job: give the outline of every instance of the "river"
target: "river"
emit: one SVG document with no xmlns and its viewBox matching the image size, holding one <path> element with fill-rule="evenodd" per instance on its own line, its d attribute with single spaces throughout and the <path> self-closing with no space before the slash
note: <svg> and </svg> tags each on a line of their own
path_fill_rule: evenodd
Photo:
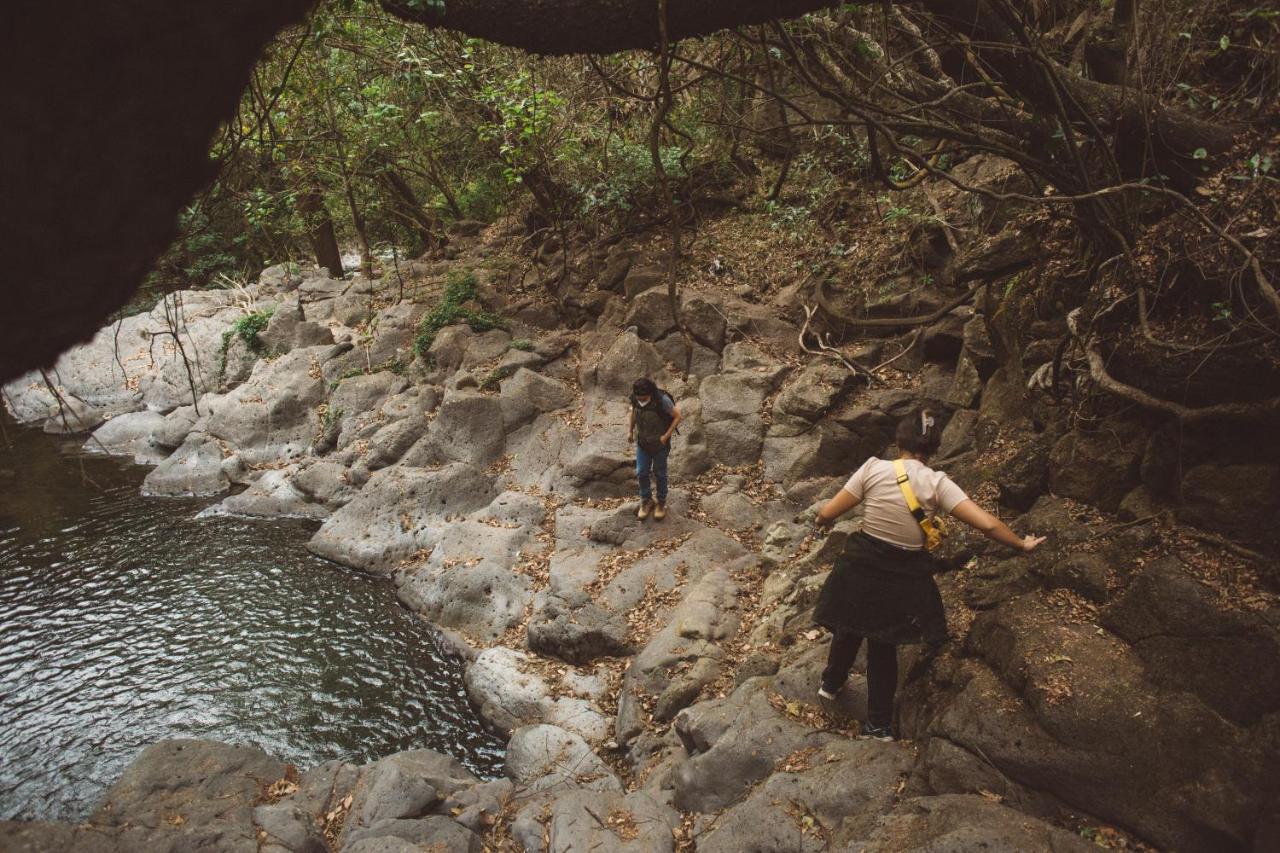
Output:
<svg viewBox="0 0 1280 853">
<path fill-rule="evenodd" d="M 0 818 L 79 819 L 88 816 L 107 787 L 145 746 L 165 737 L 199 737 L 257 746 L 304 769 L 334 758 L 360 763 L 400 750 L 427 747 L 453 754 L 482 776 L 494 776 L 501 764 L 503 743 L 481 726 L 466 699 L 458 661 L 444 654 L 425 624 L 397 604 L 391 584 L 316 558 L 303 547 L 315 526 L 304 522 L 254 522 L 223 518 L 195 519 L 208 500 L 142 498 L 138 490 L 146 469 L 115 459 L 80 454 L 73 443 L 16 426 L 3 414 L 0 440 Z"/>
</svg>

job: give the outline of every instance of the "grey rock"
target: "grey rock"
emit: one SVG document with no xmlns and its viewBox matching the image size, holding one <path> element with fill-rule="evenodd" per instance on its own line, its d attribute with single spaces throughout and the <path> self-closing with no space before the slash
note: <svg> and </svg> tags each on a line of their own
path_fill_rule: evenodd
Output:
<svg viewBox="0 0 1280 853">
<path fill-rule="evenodd" d="M 382 819 L 369 826 L 360 828 L 349 833 L 342 851 L 364 851 L 370 853 L 388 848 L 378 846 L 379 841 L 384 845 L 391 842 L 391 852 L 403 849 L 394 844 L 396 840 L 410 843 L 409 849 L 416 851 L 440 851 L 450 853 L 479 853 L 485 847 L 480 837 L 451 818 L 439 814 L 419 819 Z"/>
<path fill-rule="evenodd" d="M 436 462 L 464 462 L 477 465 L 486 465 L 501 455 L 506 437 L 501 403 L 497 397 L 470 391 L 451 390 L 446 392 L 434 421 L 430 425 L 425 440 L 429 460 Z"/>
<path fill-rule="evenodd" d="M 674 366 L 677 373 L 683 373 L 687 359 L 690 354 L 686 350 L 684 337 L 677 331 L 668 334 L 655 342 L 654 346 L 666 363 Z M 691 341 L 691 351 L 692 359 L 689 364 L 690 375 L 705 377 L 715 374 L 719 368 L 720 358 L 716 351 L 707 347 L 696 341 Z"/>
<path fill-rule="evenodd" d="M 1032 850 L 1060 853 L 1089 853 L 1097 850 L 1096 846 L 1072 833 L 981 796 L 952 794 L 941 796 L 913 798 L 905 801 L 883 818 L 867 837 L 853 839 L 849 848 L 865 850 L 869 853 L 906 853 L 923 850 L 940 851 L 983 850 L 992 853 L 1021 853 Z"/>
<path fill-rule="evenodd" d="M 1250 725 L 1265 714 L 1280 709 L 1280 673 L 1271 663 L 1280 657 L 1280 631 L 1276 627 L 1277 607 L 1257 611 L 1229 608 L 1194 577 L 1190 569 L 1174 556 L 1153 562 L 1134 578 L 1122 595 L 1102 612 L 1101 623 L 1132 645 L 1142 659 L 1152 680 L 1169 690 L 1190 690 L 1223 716 L 1241 725 Z"/>
<path fill-rule="evenodd" d="M 675 729 L 692 757 L 674 770 L 674 806 L 684 811 L 716 812 L 739 800 L 748 789 L 773 773 L 777 762 L 803 748 L 814 747 L 820 749 L 840 739 L 783 716 L 773 708 L 768 699 L 769 679 L 750 679 L 725 699 L 707 701 L 685 709 L 676 718 Z"/>
<path fill-rule="evenodd" d="M 355 498 L 333 514 L 313 537 L 308 546 L 314 553 L 347 565 L 377 573 L 389 573 L 403 560 L 422 550 L 432 548 L 448 525 L 447 517 L 475 511 L 486 506 L 497 495 L 492 480 L 473 466 L 457 463 L 434 470 L 395 466 L 375 472 Z"/>
<path fill-rule="evenodd" d="M 324 460 L 317 460 L 295 473 L 290 482 L 301 494 L 312 502 L 322 504 L 332 509 L 339 508 L 349 502 L 360 488 L 348 468 L 335 462 Z"/>
<path fill-rule="evenodd" d="M 364 770 L 352 794 L 353 800 L 343 828 L 343 840 L 353 841 L 360 837 L 360 833 L 383 821 L 408 819 L 421 817 L 443 797 L 478 780 L 454 758 L 424 749 L 398 753 L 379 760 Z M 364 837 L 373 837 L 374 833 L 366 832 Z M 386 832 L 377 834 L 399 834 Z"/>
<path fill-rule="evenodd" d="M 558 658 L 574 664 L 584 664 L 606 656 L 620 657 L 631 654 L 633 650 L 628 640 L 628 624 L 621 615 L 592 601 L 587 601 L 576 607 L 571 606 L 561 597 L 554 595 L 542 595 L 527 628 L 528 647 L 533 651 Z"/>
<path fill-rule="evenodd" d="M 503 732 L 512 732 L 524 726 L 545 723 L 571 733 L 577 738 L 595 742 L 603 741 L 610 733 L 610 725 L 593 701 L 570 695 L 559 695 L 562 691 L 539 674 L 533 658 L 522 652 L 499 646 L 483 650 L 467 668 L 465 679 L 468 695 L 486 721 Z"/>
<path fill-rule="evenodd" d="M 312 501 L 293 485 L 291 477 L 293 470 L 267 470 L 244 491 L 226 498 L 219 504 L 202 511 L 197 517 L 230 516 L 261 518 L 300 518 L 314 520 L 323 520 L 331 514 L 327 508 Z"/>
<path fill-rule="evenodd" d="M 333 344 L 333 336 L 330 330 L 316 323 L 306 321 L 300 299 L 285 300 L 277 306 L 266 327 L 258 336 L 267 352 L 283 353 L 295 348 L 326 345 Z"/>
<path fill-rule="evenodd" d="M 776 772 L 726 812 L 710 832 L 698 838 L 698 850 L 710 853 L 733 853 L 744 850 L 782 850 L 820 851 L 843 848 L 846 841 L 867 837 L 880 818 L 896 803 L 899 780 L 911 767 L 914 757 L 909 749 L 898 743 L 833 739 L 814 754 L 796 761 L 799 770 Z M 793 812 L 798 805 L 811 824 L 803 826 Z"/>
<path fill-rule="evenodd" d="M 584 353 L 581 381 L 583 389 L 596 389 L 604 394 L 625 400 L 635 379 L 645 376 L 656 378 L 663 365 L 663 358 L 651 344 L 642 340 L 634 333 L 628 332 L 621 335 L 612 335 L 607 339 L 611 342 L 597 360 L 592 359 L 590 352 Z"/>
<path fill-rule="evenodd" d="M 630 299 L 640 294 L 657 288 L 665 283 L 665 276 L 662 270 L 656 268 L 631 266 L 623 278 L 622 285 L 623 294 Z"/>
<path fill-rule="evenodd" d="M 1237 465 L 1205 465 L 1192 467 L 1183 478 L 1182 487 L 1183 506 L 1178 509 L 1179 520 L 1247 542 L 1262 542 L 1278 539 L 1277 528 L 1280 521 L 1280 467 L 1261 464 Z"/>
<path fill-rule="evenodd" d="M 519 786 L 535 791 L 558 791 L 576 789 L 622 792 L 622 784 L 615 774 L 592 750 L 589 744 L 577 734 L 552 725 L 534 725 L 520 728 L 513 733 L 508 745 L 505 766 L 506 774 Z"/>
<path fill-rule="evenodd" d="M 521 367 L 501 384 L 500 406 L 505 429 L 512 431 L 531 421 L 538 415 L 564 408 L 574 401 L 573 392 L 563 383 Z"/>
<path fill-rule="evenodd" d="M 302 456 L 313 441 L 320 423 L 318 408 L 325 396 L 326 387 L 319 377 L 321 364 L 333 354 L 332 347 L 299 348 L 275 360 L 258 362 L 250 378 L 224 397 L 210 414 L 207 431 L 211 437 L 224 441 L 236 449 L 246 463 L 273 463 Z"/>
<path fill-rule="evenodd" d="M 1055 444 L 1050 455 L 1049 486 L 1055 494 L 1089 503 L 1114 512 L 1123 498 L 1139 481 L 1139 465 L 1146 438 L 1138 430 L 1119 428 L 1094 433 L 1072 432 L 1065 435 Z"/>
<path fill-rule="evenodd" d="M 514 789 L 513 783 L 506 779 L 495 779 L 455 791 L 442 802 L 441 807 L 442 811 L 452 815 L 456 822 L 474 832 L 483 833 L 500 816 Z"/>
<path fill-rule="evenodd" d="M 95 431 L 85 444 L 84 449 L 90 452 L 101 452 L 130 456 L 139 464 L 157 465 L 171 453 L 173 448 L 159 445 L 155 439 L 156 434 L 166 428 L 166 419 L 164 415 L 151 411 L 141 411 L 117 416 L 107 421 Z"/>
<path fill-rule="evenodd" d="M 426 561 L 403 570 L 396 578 L 398 596 L 405 604 L 431 621 L 489 641 L 495 640 L 521 620 L 532 597 L 530 578 L 512 570 L 523 548 L 529 545 L 534 531 L 530 526 L 504 527 L 466 518 L 444 525 L 433 540 L 431 553 Z"/>
<path fill-rule="evenodd" d="M 278 803 L 259 806 L 253 812 L 253 821 L 266 836 L 264 844 L 278 846 L 294 853 L 327 853 L 327 846 L 322 829 L 316 817 L 290 800 L 286 800 Z"/>
<path fill-rule="evenodd" d="M 191 433 L 179 449 L 166 459 L 143 480 L 142 494 L 160 496 L 205 496 L 218 494 L 228 489 L 230 482 L 223 470 L 223 453 L 219 445 L 203 433 Z"/>
<path fill-rule="evenodd" d="M 766 394 L 777 390 L 790 371 L 790 367 L 767 354 L 754 344 L 744 341 L 735 341 L 725 346 L 722 355 L 722 366 L 724 371 L 739 374 L 747 381 L 763 389 Z"/>
<path fill-rule="evenodd" d="M 696 700 L 703 687 L 716 679 L 720 673 L 724 655 L 723 644 L 736 633 L 739 622 L 735 601 L 736 587 L 726 572 L 717 570 L 708 573 L 689 589 L 684 599 L 672 613 L 668 622 L 633 660 L 625 675 L 619 705 L 617 731 L 619 742 L 631 741 L 644 727 L 646 697 L 653 700 L 653 720 L 661 722 L 672 719 L 675 714 Z"/>
<path fill-rule="evenodd" d="M 212 849 L 256 853 L 257 842 L 252 813 L 261 787 L 284 777 L 286 766 L 254 748 L 204 741 L 175 739 L 161 741 L 145 749 L 108 791 L 101 806 L 91 816 L 89 822 L 98 827 L 141 827 L 157 837 L 142 850 L 165 844 L 164 849 Z M 185 819 L 177 828 L 170 823 L 175 814 Z"/>
<path fill-rule="evenodd" d="M 105 421 L 107 412 L 70 394 L 62 393 L 61 399 L 56 401 L 43 425 L 43 431 L 52 434 L 76 434 L 92 432 Z"/>
<path fill-rule="evenodd" d="M 552 806 L 548 830 L 548 850 L 552 853 L 570 853 L 589 850 L 614 851 L 621 853 L 671 853 L 675 850 L 674 831 L 680 824 L 680 815 L 647 793 L 635 792 L 625 795 L 616 792 L 572 791 L 556 798 Z"/>
<path fill-rule="evenodd" d="M 727 328 L 727 321 L 720 307 L 714 302 L 700 295 L 694 295 L 685 300 L 681 308 L 682 320 L 686 328 L 696 341 L 718 353 L 724 347 Z"/>
<path fill-rule="evenodd" d="M 474 334 L 467 325 L 454 325 L 438 330 L 428 350 L 428 356 L 434 366 L 448 375 L 461 367 L 466 349 Z"/>
</svg>

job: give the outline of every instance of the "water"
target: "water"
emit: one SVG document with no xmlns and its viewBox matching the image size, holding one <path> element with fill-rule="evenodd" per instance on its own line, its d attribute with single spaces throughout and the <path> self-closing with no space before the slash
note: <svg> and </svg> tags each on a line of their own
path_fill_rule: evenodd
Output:
<svg viewBox="0 0 1280 853">
<path fill-rule="evenodd" d="M 209 501 L 142 498 L 137 489 L 146 470 L 117 460 L 68 453 L 75 446 L 6 422 L 0 442 L 0 818 L 83 819 L 105 791 L 143 747 L 165 737 L 200 737 L 257 746 L 304 769 L 335 757 L 361 763 L 403 749 L 427 747 L 451 753 L 481 775 L 493 776 L 501 762 L 502 742 L 482 729 L 464 695 L 460 663 L 445 656 L 423 623 L 398 605 L 390 585 L 312 556 L 303 547 L 315 526 L 302 522 L 255 522 L 193 518 Z"/>
</svg>

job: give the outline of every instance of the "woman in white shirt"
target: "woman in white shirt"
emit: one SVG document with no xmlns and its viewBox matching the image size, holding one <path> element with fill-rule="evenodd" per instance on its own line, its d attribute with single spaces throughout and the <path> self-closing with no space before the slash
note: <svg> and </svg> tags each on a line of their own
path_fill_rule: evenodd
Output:
<svg viewBox="0 0 1280 853">
<path fill-rule="evenodd" d="M 818 696 L 832 700 L 844 685 L 863 640 L 867 640 L 868 720 L 862 735 L 887 740 L 892 738 L 891 727 L 897 679 L 897 645 L 925 642 L 934 650 L 949 638 L 943 604 L 932 575 L 936 567 L 926 548 L 923 527 L 910 510 L 893 460 L 870 457 L 820 510 L 815 523 L 824 529 L 856 505 L 864 504 L 864 519 L 861 532 L 851 537 L 824 585 L 815 609 L 814 622 L 832 631 L 832 643 Z M 1044 537 L 1020 537 L 996 517 L 977 506 L 945 473 L 928 468 L 927 460 L 939 447 L 941 428 L 926 410 L 900 421 L 896 433 L 899 457 L 918 504 L 930 516 L 943 511 L 983 532 L 988 537 L 1022 551 L 1032 551 Z"/>
</svg>

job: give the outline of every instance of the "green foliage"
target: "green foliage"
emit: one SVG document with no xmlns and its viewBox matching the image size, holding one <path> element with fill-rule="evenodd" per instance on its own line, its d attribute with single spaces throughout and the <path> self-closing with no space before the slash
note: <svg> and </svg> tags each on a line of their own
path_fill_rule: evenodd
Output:
<svg viewBox="0 0 1280 853">
<path fill-rule="evenodd" d="M 270 309 L 247 313 L 235 321 L 230 328 L 223 333 L 219 351 L 219 364 L 217 374 L 220 382 L 225 377 L 227 354 L 232 341 L 236 337 L 242 340 L 251 352 L 258 355 L 264 354 L 265 346 L 259 337 L 260 333 L 266 329 L 275 309 Z"/>
<path fill-rule="evenodd" d="M 511 366 L 503 366 L 492 369 L 480 382 L 478 387 L 482 390 L 493 390 L 497 388 L 502 380 L 512 375 L 515 369 Z"/>
<path fill-rule="evenodd" d="M 516 339 L 511 342 L 510 348 L 521 351 L 531 351 L 534 345 L 532 341 L 528 339 Z"/>
<path fill-rule="evenodd" d="M 522 71 L 515 75 L 486 83 L 478 93 L 479 102 L 489 107 L 494 118 L 477 126 L 477 134 L 481 140 L 496 143 L 503 166 L 503 175 L 509 184 L 521 183 L 527 171 L 539 163 L 545 152 L 540 150 L 547 143 L 559 112 L 565 105 L 565 99 L 554 91 L 538 89 L 530 73 Z"/>
<path fill-rule="evenodd" d="M 414 345 L 414 354 L 425 358 L 439 330 L 450 325 L 465 323 L 474 331 L 482 332 L 506 326 L 502 318 L 494 314 L 466 306 L 465 303 L 474 299 L 476 295 L 476 279 L 472 272 L 461 273 L 456 271 L 449 274 L 442 303 L 422 318 Z"/>
<path fill-rule="evenodd" d="M 581 199 L 581 213 L 586 216 L 596 216 L 600 214 L 621 214 L 660 203 L 659 192 L 660 182 L 648 145 L 616 138 L 608 140 L 605 157 L 608 167 L 577 188 Z M 688 177 L 684 161 L 688 150 L 675 146 L 663 146 L 658 151 L 664 172 L 670 179 L 679 180 Z"/>
</svg>

